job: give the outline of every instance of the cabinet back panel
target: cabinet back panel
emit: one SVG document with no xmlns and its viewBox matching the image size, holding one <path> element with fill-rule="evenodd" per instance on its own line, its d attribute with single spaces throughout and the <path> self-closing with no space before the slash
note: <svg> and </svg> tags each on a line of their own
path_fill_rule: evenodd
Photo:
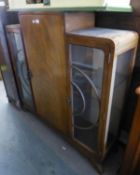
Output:
<svg viewBox="0 0 140 175">
<path fill-rule="evenodd" d="M 74 12 L 70 13 L 65 13 L 64 17 L 65 19 L 65 28 L 66 32 L 69 32 L 81 29 L 92 28 L 90 27 L 95 27 L 95 17 L 94 13 L 88 12 L 90 13 L 86 12 Z"/>
</svg>

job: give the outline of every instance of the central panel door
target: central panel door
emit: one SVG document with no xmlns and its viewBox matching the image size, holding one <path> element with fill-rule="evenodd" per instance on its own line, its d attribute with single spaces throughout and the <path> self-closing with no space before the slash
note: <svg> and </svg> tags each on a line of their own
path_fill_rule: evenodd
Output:
<svg viewBox="0 0 140 175">
<path fill-rule="evenodd" d="M 25 47 L 26 52 L 27 56 L 27 61 L 29 66 L 32 86 L 33 91 L 34 95 L 37 113 L 42 117 L 48 121 L 52 125 L 56 128 L 60 130 L 65 134 L 68 134 L 69 130 L 69 121 L 70 117 L 69 102 L 69 91 L 70 93 L 69 87 L 70 87 L 67 75 L 68 70 L 67 69 L 67 62 L 65 58 L 65 50 L 64 33 L 63 16 L 59 14 L 55 14 L 51 13 L 47 14 L 43 14 L 39 13 L 29 14 L 21 14 L 20 17 L 21 30 L 22 30 Z"/>
</svg>

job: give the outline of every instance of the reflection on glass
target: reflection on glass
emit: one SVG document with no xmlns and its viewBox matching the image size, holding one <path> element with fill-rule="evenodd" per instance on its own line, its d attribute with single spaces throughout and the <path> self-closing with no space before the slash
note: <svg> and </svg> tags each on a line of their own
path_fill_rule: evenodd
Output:
<svg viewBox="0 0 140 175">
<path fill-rule="evenodd" d="M 13 59 L 14 64 L 16 67 L 16 75 L 18 83 L 18 86 L 20 94 L 21 100 L 24 106 L 32 110 L 33 110 L 33 104 L 31 91 L 30 84 L 29 80 L 27 67 L 26 65 L 24 52 L 22 40 L 20 33 L 9 33 L 8 37 L 11 42 L 13 48 L 14 60 Z"/>
<path fill-rule="evenodd" d="M 16 33 L 14 34 L 16 46 L 16 60 L 18 75 L 20 79 L 21 86 L 22 92 L 22 100 L 26 105 L 32 107 L 33 109 L 32 98 L 31 91 L 28 76 L 27 66 L 26 65 L 24 52 L 23 47 L 21 36 L 20 34 Z"/>
<path fill-rule="evenodd" d="M 81 142 L 87 146 L 92 149 L 97 150 L 98 138 L 98 126 L 99 118 L 100 102 L 102 87 L 103 72 L 104 62 L 104 53 L 103 51 L 98 49 L 75 45 L 71 45 L 70 50 L 71 50 L 72 72 L 73 101 L 74 133 L 74 137 Z"/>
<path fill-rule="evenodd" d="M 117 61 L 115 76 L 114 90 L 113 95 L 111 111 L 109 126 L 108 144 L 109 145 L 113 142 L 118 133 L 119 125 L 122 112 L 123 104 L 124 103 L 125 93 L 127 89 L 128 83 L 130 76 L 130 67 L 132 56 L 133 50 L 131 50 L 118 56 Z"/>
</svg>

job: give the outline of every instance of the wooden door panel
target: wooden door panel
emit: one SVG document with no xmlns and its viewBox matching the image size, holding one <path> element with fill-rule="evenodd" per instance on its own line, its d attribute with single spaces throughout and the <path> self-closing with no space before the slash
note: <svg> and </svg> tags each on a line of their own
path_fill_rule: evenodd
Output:
<svg viewBox="0 0 140 175">
<path fill-rule="evenodd" d="M 55 127 L 59 129 L 65 133 L 68 132 L 69 105 L 68 104 L 69 91 L 68 88 L 69 86 L 67 78 L 67 62 L 65 58 L 64 32 L 63 17 L 60 15 L 55 14 L 49 15 L 35 15 L 20 15 L 20 21 L 23 34 L 24 41 L 27 54 L 27 59 L 32 76 L 32 85 L 36 106 L 38 114 L 49 121 Z"/>
</svg>

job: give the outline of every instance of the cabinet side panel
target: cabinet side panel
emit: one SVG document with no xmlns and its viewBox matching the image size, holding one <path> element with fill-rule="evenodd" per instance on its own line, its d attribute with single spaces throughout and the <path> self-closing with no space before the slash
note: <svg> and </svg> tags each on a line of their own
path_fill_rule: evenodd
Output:
<svg viewBox="0 0 140 175">
<path fill-rule="evenodd" d="M 132 69 L 131 67 L 133 60 L 133 56 L 134 50 L 132 49 L 118 56 L 117 59 L 116 63 L 114 66 L 116 70 L 115 69 L 115 74 L 113 86 L 113 93 L 110 111 L 110 118 L 108 137 L 108 146 L 112 144 L 113 141 L 117 138 L 119 130 L 119 127 L 122 115 L 124 103 L 125 97 L 127 93 L 127 90 L 131 76 Z"/>
</svg>

